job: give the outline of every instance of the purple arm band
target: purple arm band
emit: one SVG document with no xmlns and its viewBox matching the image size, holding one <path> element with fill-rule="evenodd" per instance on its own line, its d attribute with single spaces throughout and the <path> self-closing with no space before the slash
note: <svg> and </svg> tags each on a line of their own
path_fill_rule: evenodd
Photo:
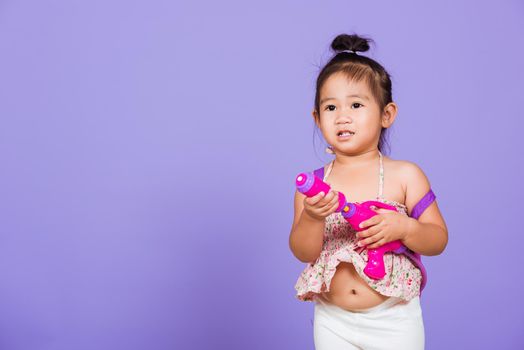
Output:
<svg viewBox="0 0 524 350">
<path fill-rule="evenodd" d="M 429 205 L 434 201 L 436 197 L 431 188 L 424 196 L 414 207 L 411 214 L 411 217 L 418 219 L 420 216 Z"/>
</svg>

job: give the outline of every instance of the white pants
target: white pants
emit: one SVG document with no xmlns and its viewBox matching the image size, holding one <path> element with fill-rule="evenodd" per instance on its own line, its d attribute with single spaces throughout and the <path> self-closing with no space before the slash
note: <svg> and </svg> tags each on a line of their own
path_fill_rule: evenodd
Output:
<svg viewBox="0 0 524 350">
<path fill-rule="evenodd" d="M 321 300 L 315 301 L 314 316 L 314 342 L 316 350 L 347 350 L 352 349 L 379 350 L 423 350 L 425 340 L 423 318 L 420 303 L 420 297 L 416 297 L 408 302 L 398 298 L 391 297 L 382 303 L 376 306 L 356 312 L 352 312 Z"/>
</svg>

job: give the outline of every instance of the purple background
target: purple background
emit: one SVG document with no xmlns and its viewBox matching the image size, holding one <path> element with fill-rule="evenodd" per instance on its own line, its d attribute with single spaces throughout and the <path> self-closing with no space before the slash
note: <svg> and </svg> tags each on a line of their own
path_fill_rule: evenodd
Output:
<svg viewBox="0 0 524 350">
<path fill-rule="evenodd" d="M 379 60 L 392 75 L 394 100 L 399 104 L 399 114 L 391 130 L 392 158 L 415 161 L 429 178 L 449 230 L 449 244 L 442 255 L 424 258 L 430 279 L 422 299 L 427 349 L 524 349 L 522 287 L 522 216 L 517 206 L 522 198 L 523 158 L 517 142 L 522 126 L 524 4 L 520 1 L 440 1 L 436 2 L 380 1 L 262 1 L 179 2 L 167 1 L 5 1 L 0 2 L 0 224 L 0 349 L 156 349 L 313 349 L 313 304 L 295 300 L 294 284 L 304 266 L 289 250 L 288 240 L 293 214 L 294 177 L 298 172 L 314 169 L 332 160 L 319 133 L 315 133 L 311 113 L 316 75 L 330 57 L 329 45 L 336 34 L 353 32 L 373 38 L 377 45 L 365 54 Z"/>
</svg>

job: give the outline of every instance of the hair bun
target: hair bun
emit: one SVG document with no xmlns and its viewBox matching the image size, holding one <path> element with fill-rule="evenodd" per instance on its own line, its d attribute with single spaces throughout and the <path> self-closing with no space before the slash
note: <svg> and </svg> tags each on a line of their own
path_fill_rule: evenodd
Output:
<svg viewBox="0 0 524 350">
<path fill-rule="evenodd" d="M 370 47 L 368 43 L 372 39 L 362 37 L 355 34 L 351 35 L 347 34 L 340 34 L 332 41 L 331 47 L 334 51 L 338 53 L 347 50 L 357 52 L 363 52 L 368 51 Z"/>
</svg>

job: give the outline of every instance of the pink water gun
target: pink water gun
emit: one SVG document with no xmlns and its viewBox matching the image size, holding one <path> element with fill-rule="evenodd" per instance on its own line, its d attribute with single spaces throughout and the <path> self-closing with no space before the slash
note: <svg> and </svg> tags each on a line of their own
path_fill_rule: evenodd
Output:
<svg viewBox="0 0 524 350">
<path fill-rule="evenodd" d="M 353 203 L 347 202 L 343 193 L 338 192 L 338 197 L 339 205 L 335 212 L 340 212 L 353 229 L 357 231 L 361 231 L 365 229 L 359 227 L 360 223 L 378 214 L 369 207 L 372 206 L 396 211 L 396 207 L 377 201 L 368 201 L 361 203 Z M 364 273 L 371 278 L 376 279 L 382 279 L 385 275 L 384 254 L 391 251 L 398 254 L 403 252 L 406 249 L 399 239 L 395 241 L 389 242 L 376 249 L 368 249 L 368 261 L 364 269 Z M 331 187 L 310 171 L 305 173 L 300 173 L 296 178 L 296 186 L 298 191 L 309 197 L 313 197 L 322 191 L 326 194 L 330 191 Z"/>
</svg>

